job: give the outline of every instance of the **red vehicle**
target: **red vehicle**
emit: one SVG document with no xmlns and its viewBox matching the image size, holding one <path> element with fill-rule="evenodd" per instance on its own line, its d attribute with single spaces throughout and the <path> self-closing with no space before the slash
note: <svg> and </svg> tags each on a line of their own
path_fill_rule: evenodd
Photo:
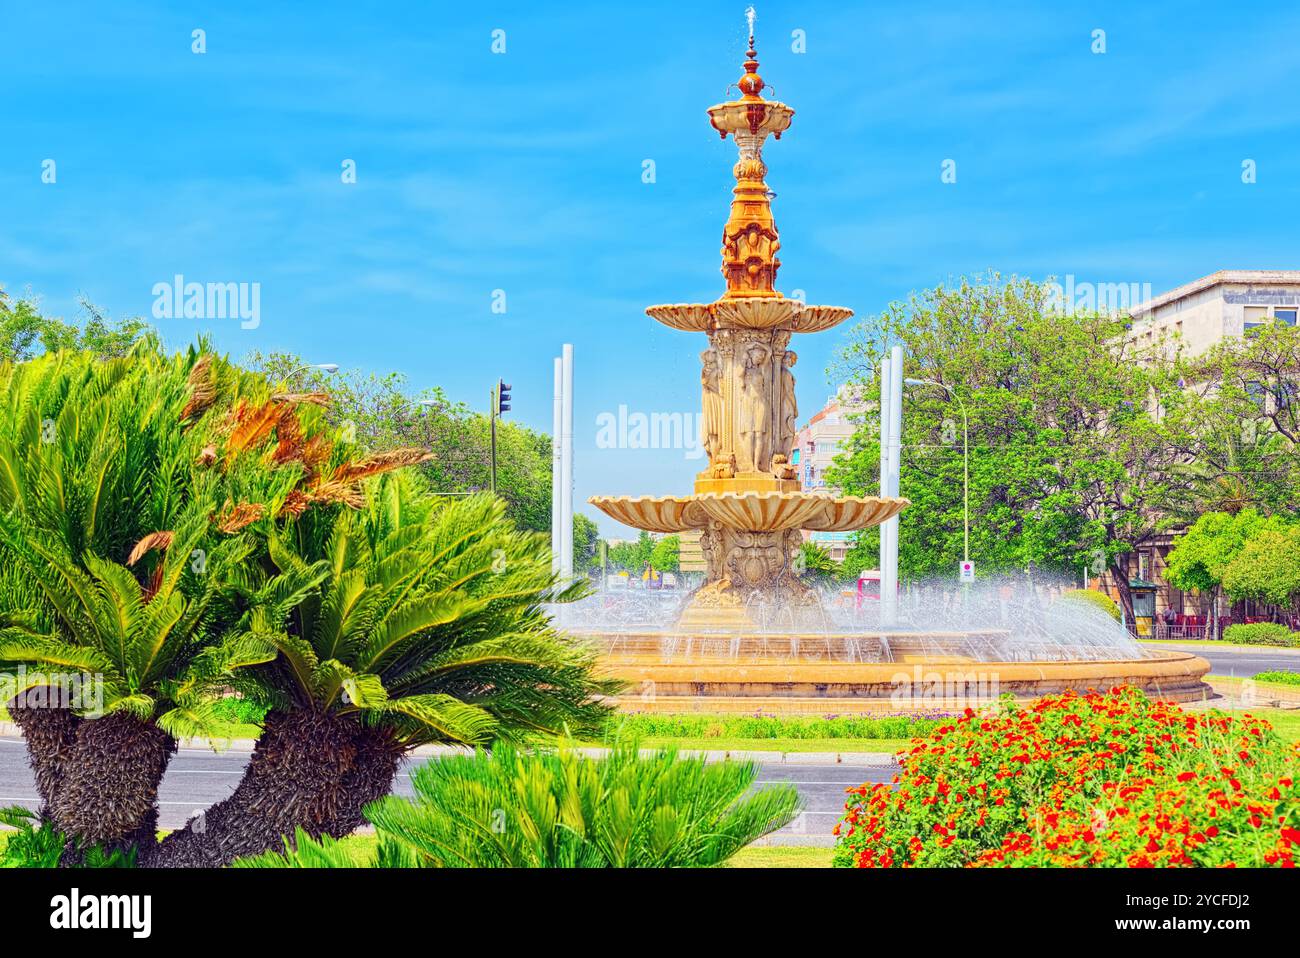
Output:
<svg viewBox="0 0 1300 958">
<path fill-rule="evenodd" d="M 855 607 L 861 611 L 865 602 L 879 601 L 881 594 L 881 585 L 880 581 L 881 575 L 879 570 L 863 570 L 859 575 L 855 600 Z"/>
</svg>

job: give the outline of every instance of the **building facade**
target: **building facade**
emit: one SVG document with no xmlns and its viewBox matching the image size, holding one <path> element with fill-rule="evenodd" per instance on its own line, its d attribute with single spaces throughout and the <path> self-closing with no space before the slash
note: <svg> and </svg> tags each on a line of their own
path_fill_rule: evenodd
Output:
<svg viewBox="0 0 1300 958">
<path fill-rule="evenodd" d="M 1173 338 L 1185 356 L 1196 357 L 1226 339 L 1242 337 L 1270 322 L 1295 326 L 1300 305 L 1300 270 L 1221 270 L 1140 303 L 1131 312 L 1132 325 L 1127 336 L 1132 342 L 1158 342 Z M 1176 531 L 1155 537 L 1124 557 L 1134 598 L 1135 632 L 1163 637 L 1202 638 L 1216 617 L 1209 597 L 1182 592 L 1170 585 L 1164 575 L 1167 557 L 1177 535 Z M 1271 618 L 1276 611 L 1260 603 L 1243 602 L 1231 606 L 1221 601 L 1217 617 L 1221 627 L 1234 621 Z M 1119 596 L 1110 572 L 1101 577 L 1100 586 L 1114 598 Z"/>
<path fill-rule="evenodd" d="M 836 456 L 846 448 L 849 440 L 860 426 L 863 408 L 847 403 L 842 390 L 840 395 L 833 397 L 797 432 L 795 448 L 791 451 L 790 460 L 797 468 L 802 490 L 835 493 L 840 491 L 827 485 L 825 475 Z M 852 545 L 854 532 L 804 532 L 805 539 L 816 543 L 826 549 L 836 562 L 842 561 Z"/>
<path fill-rule="evenodd" d="M 1300 270 L 1222 270 L 1186 284 L 1140 304 L 1131 311 L 1132 327 L 1129 332 L 1129 339 L 1159 341 L 1162 337 L 1177 336 L 1185 355 L 1194 356 L 1204 353 L 1223 339 L 1246 335 L 1263 324 L 1274 322 L 1295 325 L 1300 304 Z"/>
</svg>

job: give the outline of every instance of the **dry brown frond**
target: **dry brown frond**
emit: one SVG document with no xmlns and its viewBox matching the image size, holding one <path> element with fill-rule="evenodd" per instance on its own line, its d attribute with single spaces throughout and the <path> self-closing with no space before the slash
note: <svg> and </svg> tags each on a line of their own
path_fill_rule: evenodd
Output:
<svg viewBox="0 0 1300 958">
<path fill-rule="evenodd" d="M 329 480 L 319 484 L 311 490 L 311 500 L 316 503 L 340 503 L 355 509 L 364 507 L 366 500 L 364 492 L 359 486 L 351 483 Z"/>
<path fill-rule="evenodd" d="M 309 439 L 306 443 L 299 458 L 303 465 L 308 477 L 314 477 L 321 465 L 328 462 L 333 450 L 333 444 L 324 434 L 317 434 Z"/>
<path fill-rule="evenodd" d="M 146 584 L 143 590 L 144 596 L 144 601 L 147 603 L 155 596 L 162 583 L 162 579 L 164 572 L 164 563 L 158 563 L 151 574 L 149 580 Z"/>
<path fill-rule="evenodd" d="M 197 360 L 188 377 L 191 395 L 178 420 L 183 421 L 199 416 L 214 404 L 217 397 L 212 365 L 213 354 L 205 353 Z"/>
<path fill-rule="evenodd" d="M 165 550 L 170 547 L 174 539 L 174 531 L 158 531 L 145 536 L 135 545 L 128 557 L 127 564 L 133 565 L 148 552 L 156 548 Z"/>
<path fill-rule="evenodd" d="M 417 448 L 401 448 L 369 456 L 362 459 L 341 464 L 334 471 L 331 477 L 332 481 L 346 481 L 358 479 L 425 462 L 435 458 L 434 454 L 428 450 Z"/>
<path fill-rule="evenodd" d="M 306 445 L 303 436 L 301 425 L 296 415 L 290 412 L 281 419 L 276 431 L 277 437 L 277 445 L 271 457 L 273 463 L 277 465 L 300 459 Z"/>
<path fill-rule="evenodd" d="M 256 446 L 268 437 L 284 416 L 290 412 L 290 407 L 268 401 L 258 407 L 241 407 L 240 416 L 226 444 L 226 454 L 228 459 L 234 458 L 244 451 Z"/>
<path fill-rule="evenodd" d="M 273 402 L 293 405 L 303 403 L 316 405 L 324 408 L 330 406 L 331 396 L 325 392 L 308 392 L 306 393 L 281 393 L 272 395 L 271 400 Z"/>
<path fill-rule="evenodd" d="M 305 492 L 296 489 L 289 492 L 283 504 L 277 514 L 277 518 L 298 517 L 311 506 L 312 498 Z"/>
<path fill-rule="evenodd" d="M 240 503 L 227 510 L 223 515 L 215 520 L 217 529 L 222 533 L 231 534 L 239 531 L 261 518 L 265 512 L 265 506 L 260 503 Z"/>
</svg>

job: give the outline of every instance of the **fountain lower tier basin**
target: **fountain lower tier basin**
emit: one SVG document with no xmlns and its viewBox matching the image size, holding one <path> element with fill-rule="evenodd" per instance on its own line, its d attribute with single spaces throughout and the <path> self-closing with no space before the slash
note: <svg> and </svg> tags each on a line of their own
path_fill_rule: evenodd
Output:
<svg viewBox="0 0 1300 958">
<path fill-rule="evenodd" d="M 1018 658 L 1012 661 L 979 659 L 960 654 L 956 648 L 892 649 L 892 658 L 869 660 L 815 655 L 802 641 L 782 651 L 780 643 L 790 643 L 794 637 L 746 636 L 753 642 L 730 658 L 683 649 L 675 655 L 628 643 L 628 636 L 603 636 L 602 671 L 628 683 L 628 689 L 616 702 L 624 711 L 819 714 L 953 711 L 994 701 L 1006 693 L 1023 700 L 1068 690 L 1083 692 L 1128 685 L 1140 688 L 1152 697 L 1173 702 L 1203 701 L 1214 695 L 1203 679 L 1210 669 L 1208 661 L 1190 653 L 1164 650 L 1146 651 L 1134 658 L 1039 661 Z M 777 639 L 779 645 L 770 657 L 761 654 L 759 642 Z"/>
</svg>

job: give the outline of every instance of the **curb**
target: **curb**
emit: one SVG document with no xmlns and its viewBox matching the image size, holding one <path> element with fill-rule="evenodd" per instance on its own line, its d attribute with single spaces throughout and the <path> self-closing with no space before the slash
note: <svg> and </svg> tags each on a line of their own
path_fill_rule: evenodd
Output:
<svg viewBox="0 0 1300 958">
<path fill-rule="evenodd" d="M 1199 646 L 1195 640 L 1179 641 L 1157 640 L 1142 642 L 1141 645 L 1159 648 L 1161 647 L 1193 652 L 1198 654 L 1201 649 L 1215 652 L 1223 651 L 1231 654 L 1257 654 L 1261 653 L 1300 656 L 1300 648 L 1281 646 L 1249 645 L 1219 645 Z"/>
</svg>

